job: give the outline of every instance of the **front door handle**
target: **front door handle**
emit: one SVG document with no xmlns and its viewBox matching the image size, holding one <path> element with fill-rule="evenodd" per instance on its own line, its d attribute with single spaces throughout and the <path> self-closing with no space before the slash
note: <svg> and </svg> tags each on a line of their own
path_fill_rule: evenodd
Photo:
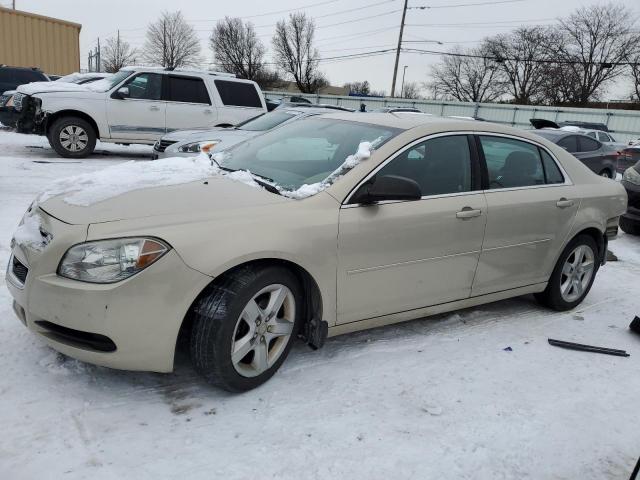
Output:
<svg viewBox="0 0 640 480">
<path fill-rule="evenodd" d="M 477 217 L 481 215 L 482 211 L 479 209 L 473 209 L 470 207 L 464 207 L 461 211 L 456 212 L 456 218 L 461 219 L 467 219 Z"/>
<path fill-rule="evenodd" d="M 563 197 L 555 203 L 558 208 L 566 208 L 570 207 L 574 205 L 574 200 L 570 200 Z"/>
<path fill-rule="evenodd" d="M 155 106 L 150 106 L 149 110 L 150 109 L 152 111 L 158 111 L 159 109 L 159 107 L 154 105 Z"/>
</svg>

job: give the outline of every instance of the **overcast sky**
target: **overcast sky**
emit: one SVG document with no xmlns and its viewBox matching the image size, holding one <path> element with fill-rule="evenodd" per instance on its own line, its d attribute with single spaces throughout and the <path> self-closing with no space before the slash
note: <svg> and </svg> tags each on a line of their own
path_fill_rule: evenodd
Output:
<svg viewBox="0 0 640 480">
<path fill-rule="evenodd" d="M 395 48 L 404 0 L 274 0 L 267 2 L 263 0 L 216 1 L 206 0 L 189 0 L 180 2 L 165 0 L 16 0 L 17 9 L 73 21 L 82 24 L 81 37 L 81 64 L 84 69 L 87 64 L 87 51 L 95 46 L 98 37 L 103 41 L 120 29 L 121 37 L 136 47 L 142 47 L 147 24 L 158 17 L 163 10 L 181 9 L 185 18 L 193 25 L 202 41 L 202 51 L 205 62 L 211 62 L 213 57 L 207 41 L 215 21 L 225 16 L 241 17 L 254 23 L 258 34 L 268 48 L 277 21 L 295 10 L 303 11 L 316 19 L 316 43 L 322 58 L 321 67 L 333 85 L 341 85 L 347 81 L 368 80 L 375 89 L 390 91 L 395 52 L 391 52 L 368 58 L 329 61 L 328 57 Z M 582 6 L 606 2 L 591 0 L 527 0 L 492 5 L 452 7 L 456 4 L 480 3 L 490 0 L 409 0 L 409 7 L 430 6 L 434 8 L 408 10 L 404 39 L 410 47 L 435 50 L 446 50 L 459 43 L 463 47 L 475 46 L 483 37 L 524 25 L 548 24 Z M 407 64 L 406 81 L 424 82 L 428 75 L 429 65 L 438 60 L 438 56 L 401 53 L 398 81 L 401 83 L 403 66 Z M 629 94 L 631 87 L 627 80 L 612 87 L 606 98 L 620 98 Z M 640 0 L 620 0 L 636 14 L 640 15 Z M 412 43 L 431 39 L 442 43 Z M 10 0 L 0 0 L 0 4 L 8 6 Z"/>
</svg>

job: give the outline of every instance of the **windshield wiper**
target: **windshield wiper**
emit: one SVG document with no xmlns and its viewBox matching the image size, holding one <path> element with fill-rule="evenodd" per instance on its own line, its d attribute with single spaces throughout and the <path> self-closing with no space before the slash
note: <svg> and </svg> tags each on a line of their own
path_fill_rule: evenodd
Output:
<svg viewBox="0 0 640 480">
<path fill-rule="evenodd" d="M 234 172 L 242 170 L 247 172 L 253 177 L 254 181 L 270 192 L 281 196 L 281 192 L 273 184 L 267 182 L 276 182 L 274 180 L 268 177 L 251 172 L 247 169 L 234 169 L 220 165 L 213 157 L 210 157 L 212 161 L 217 165 L 219 169 L 229 172 Z"/>
</svg>

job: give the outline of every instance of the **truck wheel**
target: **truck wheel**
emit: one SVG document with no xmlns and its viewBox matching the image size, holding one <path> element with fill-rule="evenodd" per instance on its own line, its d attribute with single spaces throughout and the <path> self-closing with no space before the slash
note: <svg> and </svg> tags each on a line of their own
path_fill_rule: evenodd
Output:
<svg viewBox="0 0 640 480">
<path fill-rule="evenodd" d="M 622 231 L 628 234 L 633 235 L 640 235 L 640 222 L 635 222 L 628 219 L 623 216 L 620 218 L 619 225 Z"/>
<path fill-rule="evenodd" d="M 52 148 L 61 156 L 67 158 L 84 158 L 93 153 L 96 143 L 96 133 L 90 123 L 80 117 L 66 116 L 55 120 L 48 132 L 47 137 Z"/>
<path fill-rule="evenodd" d="M 211 384 L 232 392 L 243 392 L 257 387 L 273 376 L 286 358 L 296 337 L 303 313 L 302 290 L 296 277 L 289 270 L 276 266 L 261 268 L 248 266 L 227 274 L 194 305 L 194 320 L 191 338 L 191 355 L 194 366 Z"/>
<path fill-rule="evenodd" d="M 560 256 L 548 282 L 546 289 L 542 292 L 535 294 L 536 299 L 544 305 L 558 311 L 564 311 L 569 310 L 581 303 L 588 293 L 594 281 L 600 263 L 597 244 L 591 236 L 582 234 L 576 237 L 569 243 Z"/>
</svg>

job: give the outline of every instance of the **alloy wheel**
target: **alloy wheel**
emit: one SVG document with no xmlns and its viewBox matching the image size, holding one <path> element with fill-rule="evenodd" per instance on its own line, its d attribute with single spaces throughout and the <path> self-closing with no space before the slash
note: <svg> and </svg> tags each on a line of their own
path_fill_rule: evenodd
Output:
<svg viewBox="0 0 640 480">
<path fill-rule="evenodd" d="M 76 125 L 68 125 L 61 130 L 59 136 L 60 144 L 67 150 L 71 152 L 79 152 L 85 149 L 89 141 L 88 133 L 81 127 Z"/>
<path fill-rule="evenodd" d="M 254 377 L 263 373 L 275 364 L 286 348 L 293 331 L 296 315 L 295 310 L 296 306 L 294 296 L 289 288 L 281 284 L 273 284 L 265 287 L 255 294 L 245 306 L 237 320 L 232 339 L 231 358 L 235 370 L 241 375 L 247 377 Z"/>
<path fill-rule="evenodd" d="M 595 254 L 591 247 L 587 245 L 581 244 L 576 247 L 567 258 L 562 269 L 560 284 L 560 292 L 563 299 L 567 302 L 573 302 L 580 298 L 589 286 L 592 277 L 594 273 L 595 263 Z"/>
</svg>

